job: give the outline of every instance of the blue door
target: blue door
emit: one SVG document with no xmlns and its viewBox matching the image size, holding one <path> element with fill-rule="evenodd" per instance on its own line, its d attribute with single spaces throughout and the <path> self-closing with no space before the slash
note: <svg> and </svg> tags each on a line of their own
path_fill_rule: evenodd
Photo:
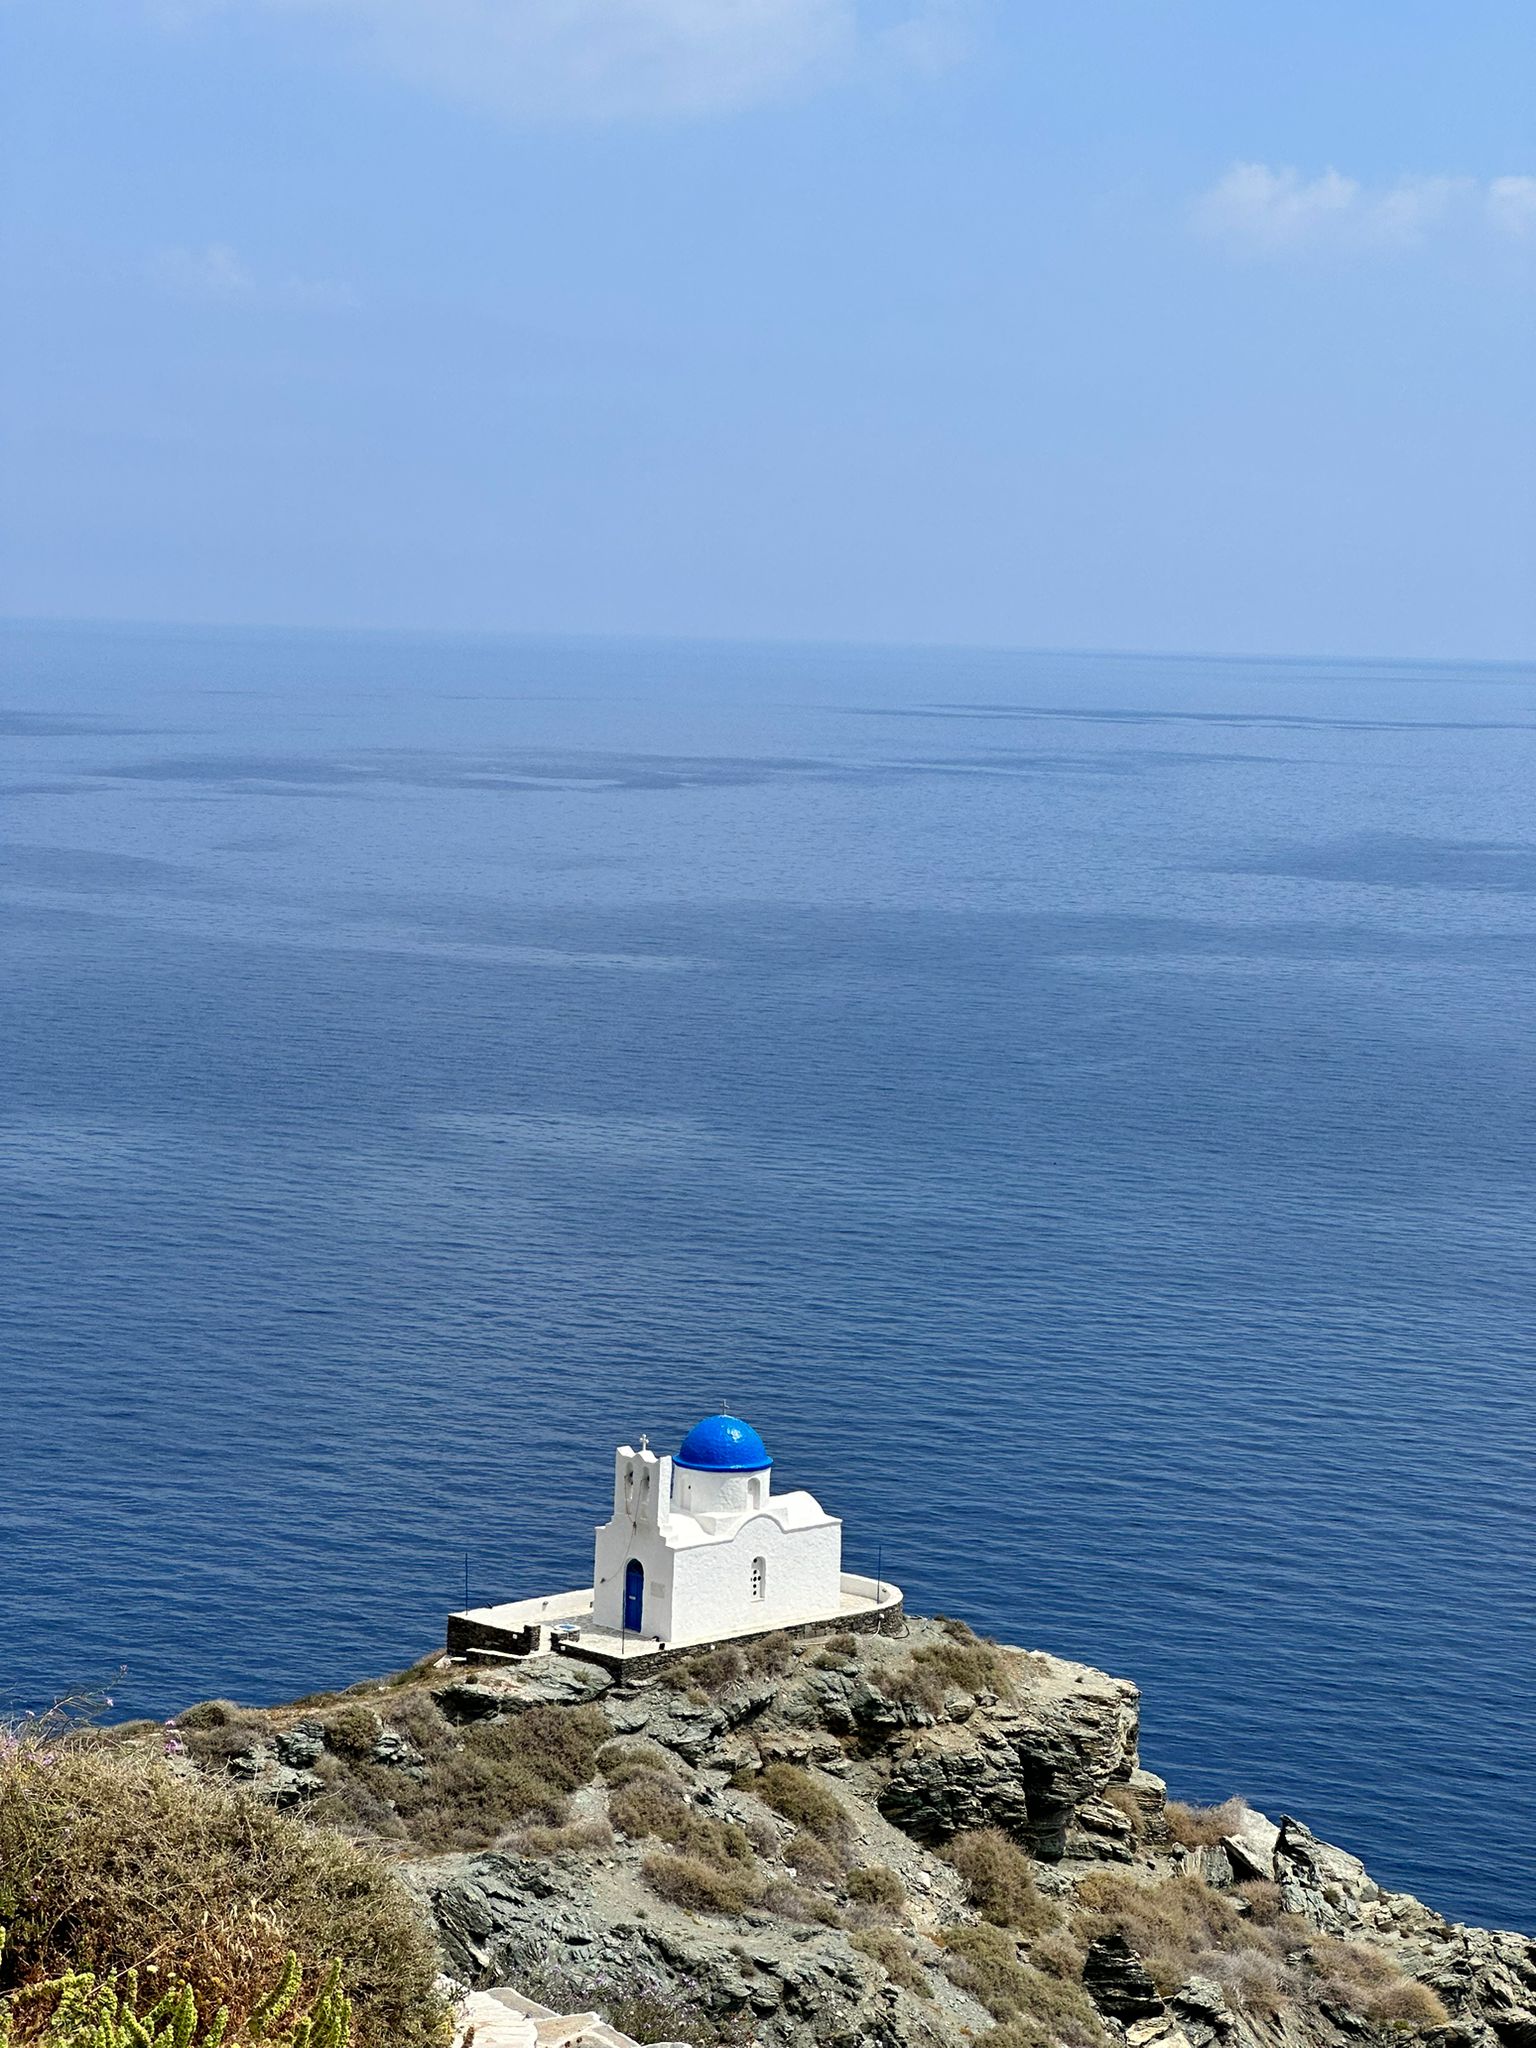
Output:
<svg viewBox="0 0 1536 2048">
<path fill-rule="evenodd" d="M 644 1569 L 639 1561 L 631 1559 L 626 1566 L 624 1592 L 623 1625 L 625 1630 L 640 1633 L 642 1625 L 644 1588 Z"/>
</svg>

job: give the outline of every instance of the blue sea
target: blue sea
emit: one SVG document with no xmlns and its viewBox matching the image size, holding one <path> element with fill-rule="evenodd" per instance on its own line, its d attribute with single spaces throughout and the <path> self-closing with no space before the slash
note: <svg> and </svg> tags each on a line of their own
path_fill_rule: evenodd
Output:
<svg viewBox="0 0 1536 2048">
<path fill-rule="evenodd" d="M 19 1707 L 102 1687 L 119 1713 L 164 1713 L 207 1694 L 268 1702 L 398 1667 L 434 1645 L 455 1606 L 582 1584 L 619 1439 L 669 1440 L 722 1405 L 757 1424 L 784 1483 L 808 1486 L 845 1518 L 847 1565 L 897 1579 L 912 1605 L 1133 1677 L 1145 1690 L 1144 1758 L 1186 1799 L 1243 1794 L 1357 1850 L 1379 1878 L 1460 1917 L 1536 1930 L 1536 1171 L 1532 1005 L 1536 974 L 1536 671 L 1486 667 L 11 625 L 1 635 L 0 1096 L 4 1391 L 0 1438 L 0 1687 Z"/>
</svg>

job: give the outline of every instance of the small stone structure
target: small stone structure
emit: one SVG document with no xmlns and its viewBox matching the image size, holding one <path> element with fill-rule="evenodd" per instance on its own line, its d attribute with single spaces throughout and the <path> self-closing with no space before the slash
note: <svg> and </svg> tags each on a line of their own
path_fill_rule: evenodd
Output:
<svg viewBox="0 0 1536 2048">
<path fill-rule="evenodd" d="M 803 1632 L 829 1625 L 858 1633 L 888 1625 L 901 1616 L 902 1591 L 891 1584 L 841 1572 L 842 1524 L 804 1490 L 773 1494 L 771 1460 L 757 1431 L 735 1417 L 709 1416 L 690 1431 L 675 1456 L 656 1454 L 643 1436 L 638 1450 L 624 1444 L 615 1454 L 612 1514 L 596 1531 L 593 1587 L 537 1599 L 460 1612 L 448 1619 L 448 1653 L 521 1657 L 556 1652 L 593 1658 L 612 1667 L 669 1657 L 687 1649 L 772 1631 Z"/>
<path fill-rule="evenodd" d="M 508 1987 L 469 1993 L 458 2008 L 454 2048 L 639 2048 L 632 2038 L 606 2023 L 596 2012 L 562 2016 Z M 689 2048 L 687 2043 L 662 2044 L 662 2048 Z"/>
</svg>

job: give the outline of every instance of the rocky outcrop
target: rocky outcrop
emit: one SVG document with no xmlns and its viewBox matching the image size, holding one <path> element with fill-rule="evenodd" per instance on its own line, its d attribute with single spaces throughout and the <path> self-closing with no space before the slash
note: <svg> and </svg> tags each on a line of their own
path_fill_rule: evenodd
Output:
<svg viewBox="0 0 1536 2048">
<path fill-rule="evenodd" d="M 777 1929 L 765 1914 L 735 1930 L 605 1913 L 602 1885 L 567 1877 L 552 1880 L 547 1865 L 498 1854 L 446 1859 L 413 1877 L 439 1928 L 449 1967 L 466 1982 L 541 1984 L 558 1953 L 564 1983 L 599 2004 L 616 1987 L 666 1982 L 713 2024 L 748 2023 L 758 2039 L 778 2043 L 817 2042 L 832 2048 L 893 2048 L 922 2038 L 894 2001 L 882 2001 L 871 1978 L 877 1975 L 840 1932 L 815 1928 Z"/>
<path fill-rule="evenodd" d="M 636 1682 L 558 1655 L 505 1666 L 441 1667 L 419 1679 L 413 1714 L 396 1686 L 216 1729 L 210 1759 L 266 1800 L 335 1810 L 338 1776 L 352 1769 L 367 1798 L 354 1810 L 394 1820 L 391 1853 L 437 1928 L 449 1968 L 465 1987 L 510 1986 L 563 2010 L 620 2011 L 645 1989 L 644 2038 L 758 2043 L 760 2048 L 969 2048 L 1009 2013 L 1032 2048 L 1261 2048 L 1396 2048 L 1411 2036 L 1434 2048 L 1536 2048 L 1536 1941 L 1450 1923 L 1414 1898 L 1381 1889 L 1358 1859 L 1287 1814 L 1276 1821 L 1236 1803 L 1197 1818 L 1169 1810 L 1165 1785 L 1138 1760 L 1139 1694 L 1130 1683 L 1061 1659 L 982 1646 L 953 1625 L 907 1618 L 905 1635 L 781 1643 L 772 1657 L 701 1660 Z M 434 1857 L 411 1849 L 401 1817 L 420 1813 L 445 1767 L 510 1755 L 523 1734 L 544 1740 L 550 1723 L 520 1721 L 532 1709 L 597 1709 L 611 1737 L 596 1759 L 605 1776 L 576 1787 L 564 1827 L 511 1828 L 486 1848 Z M 955 1839 L 995 1829 L 1027 1852 L 1026 1905 L 988 1900 Z M 658 1835 L 622 1810 L 623 1771 L 660 1778 L 677 1827 Z M 654 1859 L 719 1852 L 727 1834 L 735 1848 L 693 1887 L 661 1884 Z M 774 1803 L 771 1766 L 785 1766 L 801 1800 Z M 589 1773 L 594 1715 L 583 1715 Z"/>
<path fill-rule="evenodd" d="M 1066 1853 L 1069 1833 L 1080 1823 L 1108 1839 L 1128 1843 L 1132 1824 L 1098 1797 L 1109 1784 L 1128 1780 L 1136 1768 L 1140 1697 L 1135 1686 L 1058 1660 L 1035 1658 L 1030 1688 L 1013 1702 L 955 1702 L 961 1713 L 920 1732 L 902 1732 L 891 1744 L 891 1773 L 879 1799 L 882 1813 L 918 1841 L 938 1844 L 965 1830 L 1001 1827 L 1044 1859 L 1057 1860 Z"/>
<path fill-rule="evenodd" d="M 598 1704 L 614 1733 L 673 1763 L 700 1813 L 744 1822 L 788 1856 L 792 1826 L 751 1797 L 753 1774 L 767 1763 L 790 1761 L 831 1787 L 857 1829 L 851 1860 L 893 1871 L 908 1902 L 898 1919 L 909 1966 L 892 1976 L 833 1884 L 822 1885 L 832 1926 L 774 1900 L 734 1918 L 680 1909 L 646 1888 L 637 1867 L 643 1845 L 614 1844 L 579 1856 L 482 1853 L 423 1861 L 410 1872 L 456 1972 L 468 1983 L 538 1984 L 558 1956 L 566 1994 L 600 2006 L 604 1985 L 643 1982 L 685 1987 L 704 2036 L 745 2034 L 767 2048 L 961 2048 L 995 2023 L 945 1955 L 950 1932 L 977 1917 L 944 1850 L 957 1835 L 1000 1828 L 1036 1857 L 1040 1887 L 1084 1936 L 1076 1976 L 1113 2048 L 1359 2048 L 1428 2026 L 1434 2002 L 1406 2020 L 1370 2019 L 1348 1977 L 1326 1982 L 1313 1971 L 1308 1943 L 1366 1944 L 1389 1979 L 1398 1968 L 1441 1999 L 1450 2024 L 1431 2029 L 1435 2048 L 1536 2048 L 1536 1945 L 1522 1937 L 1452 1926 L 1414 1899 L 1382 1891 L 1357 1858 L 1285 1815 L 1278 1822 L 1234 1805 L 1224 1832 L 1181 1847 L 1166 1826 L 1166 1788 L 1138 1759 L 1139 1697 L 1134 1685 L 1058 1659 L 1018 1654 L 1004 1690 L 912 1683 L 912 1653 L 946 1640 L 933 1624 L 912 1622 L 905 1642 L 866 1638 L 854 1649 L 799 1647 L 786 1671 L 691 1691 L 675 1682 L 619 1685 L 556 1661 L 455 1678 L 434 1696 L 460 1724 L 519 1715 L 532 1704 Z M 1237 1914 L 1278 1911 L 1284 1936 L 1272 1954 L 1209 1952 L 1171 1988 L 1125 1933 L 1082 1914 L 1096 1870 L 1151 1889 L 1174 1878 L 1198 1880 L 1197 1894 L 1229 1897 Z M 580 1795 L 596 1817 L 604 1795 Z"/>
<path fill-rule="evenodd" d="M 1167 2009 L 1144 1963 L 1122 1934 L 1112 1933 L 1097 1937 L 1089 1944 L 1081 1971 L 1082 1984 L 1101 2012 L 1125 2024 L 1162 2015 Z"/>
</svg>

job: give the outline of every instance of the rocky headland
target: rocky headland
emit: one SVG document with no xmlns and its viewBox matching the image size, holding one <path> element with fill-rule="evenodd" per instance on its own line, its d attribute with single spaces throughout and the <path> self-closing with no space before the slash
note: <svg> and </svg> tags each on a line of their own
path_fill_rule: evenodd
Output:
<svg viewBox="0 0 1536 2048">
<path fill-rule="evenodd" d="M 1132 1683 L 1050 1656 L 980 1641 L 956 1622 L 906 1619 L 898 1636 L 769 1637 L 700 1653 L 637 1683 L 568 1657 L 476 1666 L 431 1659 L 396 1679 L 266 1713 L 208 1701 L 179 1718 L 187 1766 L 239 1783 L 260 1799 L 371 1842 L 391 1861 L 434 1928 L 449 1973 L 464 1986 L 511 1985 L 559 2010 L 596 2009 L 638 2039 L 763 2044 L 763 2048 L 1046 2048 L 1357 2048 L 1419 2035 L 1440 2048 L 1536 2048 L 1536 1941 L 1451 1923 L 1409 1895 L 1382 1890 L 1351 1853 L 1317 1839 L 1300 1818 L 1175 1804 L 1138 1755 L 1139 1693 Z"/>
</svg>

